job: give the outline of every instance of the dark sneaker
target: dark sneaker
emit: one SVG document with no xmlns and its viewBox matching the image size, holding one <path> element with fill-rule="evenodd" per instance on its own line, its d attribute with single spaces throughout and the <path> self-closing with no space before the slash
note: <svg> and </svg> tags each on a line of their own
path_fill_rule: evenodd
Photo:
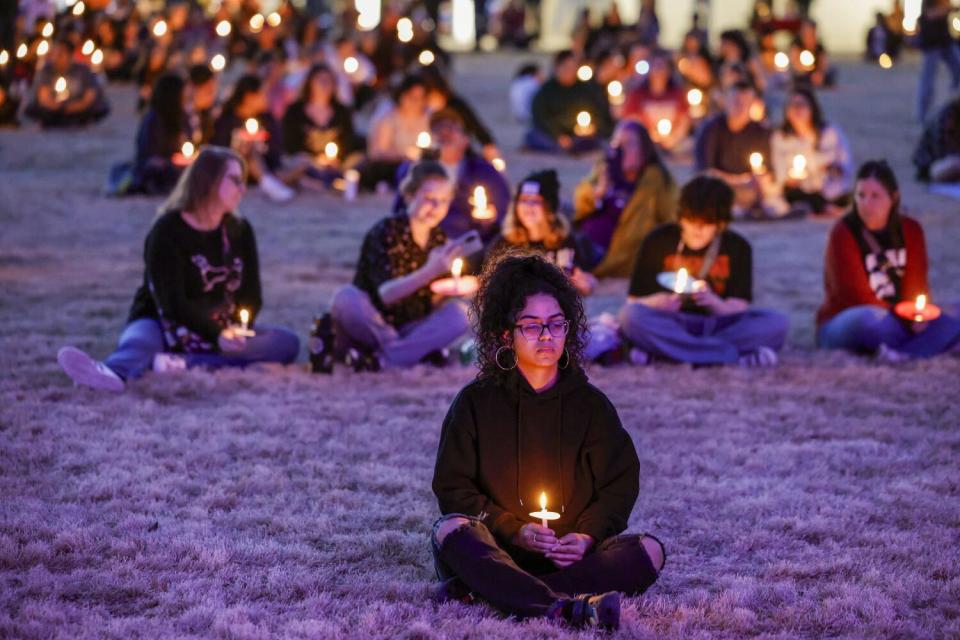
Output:
<svg viewBox="0 0 960 640">
<path fill-rule="evenodd" d="M 580 595 L 565 604 L 562 611 L 563 618 L 572 626 L 576 628 L 595 628 L 603 630 L 615 630 L 619 628 L 621 595 L 617 592 L 609 592 L 601 595 Z"/>
<path fill-rule="evenodd" d="M 450 350 L 445 348 L 438 350 L 432 351 L 421 359 L 421 362 L 439 368 L 445 367 L 449 364 L 450 356 Z"/>
<path fill-rule="evenodd" d="M 334 364 L 334 347 L 335 337 L 332 318 L 328 312 L 315 320 L 308 344 L 310 364 L 312 372 L 317 373 L 329 374 L 333 372 Z"/>
<path fill-rule="evenodd" d="M 466 585 L 459 578 L 455 576 L 442 581 L 435 591 L 433 598 L 437 604 L 452 601 L 460 602 L 464 604 L 471 604 L 475 602 L 475 598 Z"/>
<path fill-rule="evenodd" d="M 374 351 L 355 347 L 350 347 L 344 357 L 344 363 L 358 373 L 366 371 L 373 372 L 378 372 L 383 368 L 378 354 Z"/>
</svg>

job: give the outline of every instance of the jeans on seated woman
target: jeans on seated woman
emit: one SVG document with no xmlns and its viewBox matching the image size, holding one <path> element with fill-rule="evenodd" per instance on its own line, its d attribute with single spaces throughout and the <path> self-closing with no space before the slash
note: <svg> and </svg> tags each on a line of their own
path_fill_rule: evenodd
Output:
<svg viewBox="0 0 960 640">
<path fill-rule="evenodd" d="M 842 349 L 862 353 L 874 353 L 883 345 L 895 351 L 912 357 L 925 358 L 937 355 L 960 345 L 960 305 L 953 304 L 942 307 L 942 315 L 935 320 L 928 322 L 923 330 L 915 332 L 900 318 L 883 307 L 871 305 L 862 305 L 848 308 L 824 323 L 820 328 L 817 335 L 819 346 L 829 349 Z"/>
</svg>

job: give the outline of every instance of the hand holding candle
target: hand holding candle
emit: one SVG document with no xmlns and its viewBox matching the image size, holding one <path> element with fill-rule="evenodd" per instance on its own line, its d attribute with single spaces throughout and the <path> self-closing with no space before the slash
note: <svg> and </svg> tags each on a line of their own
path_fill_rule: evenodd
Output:
<svg viewBox="0 0 960 640">
<path fill-rule="evenodd" d="M 788 172 L 788 178 L 792 180 L 799 181 L 805 180 L 807 177 L 807 161 L 806 157 L 800 154 L 798 154 L 793 157 L 791 168 Z"/>
<path fill-rule="evenodd" d="M 472 202 L 473 200 L 472 219 L 480 221 L 488 221 L 496 218 L 496 211 L 489 203 L 484 186 L 478 186 L 474 189 Z"/>
<path fill-rule="evenodd" d="M 190 140 L 183 143 L 180 152 L 174 153 L 172 161 L 176 166 L 187 166 L 192 162 L 195 152 L 195 146 Z"/>
<path fill-rule="evenodd" d="M 530 516 L 541 520 L 542 527 L 549 527 L 548 521 L 558 520 L 561 514 L 547 510 L 547 498 L 545 492 L 542 492 L 540 496 L 540 511 L 529 513 Z"/>
<path fill-rule="evenodd" d="M 941 309 L 936 305 L 930 303 L 926 294 L 919 294 L 915 301 L 907 300 L 902 301 L 896 304 L 894 308 L 894 313 L 901 318 L 917 323 L 926 323 L 937 319 L 941 314 Z"/>
<path fill-rule="evenodd" d="M 749 157 L 749 161 L 753 175 L 760 175 L 765 172 L 763 155 L 759 152 L 752 152 Z"/>
<path fill-rule="evenodd" d="M 576 125 L 574 128 L 575 135 L 580 136 L 591 136 L 595 131 L 590 113 L 586 111 L 580 111 L 576 117 Z"/>
<path fill-rule="evenodd" d="M 239 311 L 239 316 L 241 324 L 239 328 L 234 330 L 234 333 L 239 336 L 245 337 L 253 337 L 256 335 L 255 331 L 249 329 L 250 314 L 248 309 L 242 307 Z"/>
</svg>

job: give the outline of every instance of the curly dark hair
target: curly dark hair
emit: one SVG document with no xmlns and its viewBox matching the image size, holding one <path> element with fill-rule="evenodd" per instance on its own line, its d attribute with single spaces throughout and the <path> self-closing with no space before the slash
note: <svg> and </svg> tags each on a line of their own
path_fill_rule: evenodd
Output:
<svg viewBox="0 0 960 640">
<path fill-rule="evenodd" d="M 581 297 L 563 271 L 539 255 L 512 249 L 488 260 L 480 277 L 480 286 L 473 302 L 478 360 L 478 378 L 503 381 L 508 374 L 496 364 L 497 349 L 510 343 L 504 340 L 504 334 L 513 332 L 517 315 L 524 307 L 529 295 L 544 294 L 554 297 L 570 324 L 565 343 L 571 366 L 578 368 L 582 367 L 587 325 Z"/>
</svg>

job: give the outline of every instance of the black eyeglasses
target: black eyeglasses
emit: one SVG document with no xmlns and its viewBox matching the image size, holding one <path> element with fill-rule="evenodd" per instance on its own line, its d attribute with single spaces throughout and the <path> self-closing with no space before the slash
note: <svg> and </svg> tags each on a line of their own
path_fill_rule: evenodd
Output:
<svg viewBox="0 0 960 640">
<path fill-rule="evenodd" d="M 569 329 L 569 320 L 557 320 L 544 324 L 537 323 L 519 324 L 515 325 L 515 328 L 519 329 L 524 338 L 530 341 L 538 340 L 546 329 L 552 337 L 558 338 L 566 335 Z"/>
</svg>

